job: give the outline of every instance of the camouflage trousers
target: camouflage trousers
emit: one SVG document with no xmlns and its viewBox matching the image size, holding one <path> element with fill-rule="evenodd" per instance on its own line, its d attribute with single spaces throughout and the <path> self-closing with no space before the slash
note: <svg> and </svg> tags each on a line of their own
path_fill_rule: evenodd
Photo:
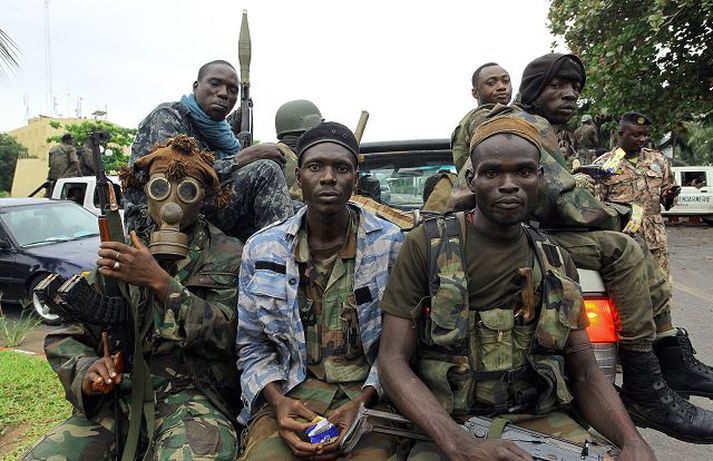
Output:
<svg viewBox="0 0 713 461">
<path fill-rule="evenodd" d="M 599 271 L 606 287 L 618 310 L 620 325 L 619 337 L 621 346 L 629 350 L 650 351 L 656 336 L 656 326 L 671 321 L 670 312 L 671 288 L 653 256 L 640 237 L 632 238 L 620 232 L 610 231 L 593 231 L 589 232 L 553 232 L 549 234 L 553 242 L 568 252 L 578 268 Z"/>
<path fill-rule="evenodd" d="M 259 410 L 243 433 L 244 441 L 244 451 L 239 461 L 294 461 L 299 460 L 280 437 L 274 412 L 269 405 L 265 405 L 261 410 Z M 379 434 L 370 433 L 363 437 L 352 452 L 348 456 L 337 458 L 362 461 L 375 461 L 392 459 L 397 450 L 397 438 Z M 343 404 L 349 402 L 345 395 L 343 398 L 335 398 L 326 412 L 315 411 L 322 416 L 328 418 L 331 413 Z M 376 409 L 385 410 L 385 407 L 377 405 Z M 310 404 L 308 408 L 315 409 Z"/>
<path fill-rule="evenodd" d="M 652 249 L 651 252 L 652 255 L 659 265 L 659 266 L 670 286 L 673 286 L 673 281 L 672 274 L 669 262 L 669 253 L 667 247 Z"/>
<path fill-rule="evenodd" d="M 191 392 L 179 392 L 157 402 L 152 459 L 157 461 L 182 460 L 217 460 L 234 461 L 237 455 L 238 437 L 232 424 L 220 411 L 216 409 L 204 395 Z M 55 461 L 82 461 L 115 460 L 116 446 L 114 431 L 116 421 L 109 411 L 102 411 L 90 421 L 84 415 L 78 414 L 71 417 L 52 430 L 22 459 L 26 461 L 46 460 Z M 129 426 L 125 420 L 122 424 L 124 432 Z"/>
<path fill-rule="evenodd" d="M 593 444 L 601 445 L 603 450 L 614 449 L 610 442 L 590 432 L 567 414 L 563 412 L 554 412 L 546 415 L 503 415 L 502 417 L 521 427 L 546 434 L 582 445 L 587 441 Z M 407 460 L 412 461 L 448 461 L 446 455 L 442 453 L 433 442 L 416 442 L 411 450 Z"/>
</svg>

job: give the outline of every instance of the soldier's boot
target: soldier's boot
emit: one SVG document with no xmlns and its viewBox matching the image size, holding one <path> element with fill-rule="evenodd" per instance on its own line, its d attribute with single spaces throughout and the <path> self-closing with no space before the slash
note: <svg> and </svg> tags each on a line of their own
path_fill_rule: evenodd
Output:
<svg viewBox="0 0 713 461">
<path fill-rule="evenodd" d="M 679 327 L 676 336 L 666 337 L 656 341 L 653 347 L 660 364 L 664 378 L 670 387 L 685 398 L 694 395 L 706 397 L 713 399 L 713 367 L 704 364 L 695 357 L 696 353 L 689 338 L 688 331 Z"/>
<path fill-rule="evenodd" d="M 642 352 L 619 349 L 623 372 L 623 383 L 620 395 L 625 406 L 635 424 L 641 427 L 649 427 L 664 433 L 674 438 L 692 443 L 713 443 L 713 412 L 697 407 L 683 398 L 670 388 L 664 378 L 657 358 L 653 351 Z"/>
</svg>

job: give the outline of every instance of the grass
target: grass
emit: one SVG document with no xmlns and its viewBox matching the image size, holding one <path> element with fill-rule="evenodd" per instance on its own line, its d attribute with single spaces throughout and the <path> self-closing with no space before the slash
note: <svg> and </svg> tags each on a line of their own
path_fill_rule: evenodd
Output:
<svg viewBox="0 0 713 461">
<path fill-rule="evenodd" d="M 9 350 L 0 351 L 0 461 L 13 461 L 17 459 L 44 434 L 61 421 L 69 417 L 71 413 L 71 406 L 64 397 L 64 391 L 56 375 L 44 358 L 25 354 Z"/>
<path fill-rule="evenodd" d="M 27 307 L 27 304 L 23 304 L 23 308 L 19 319 L 13 322 L 8 319 L 4 314 L 0 304 L 0 332 L 5 346 L 10 347 L 14 347 L 18 346 L 32 329 L 40 325 L 42 322 L 31 314 Z M 2 296 L 2 292 L 0 290 L 0 300 Z"/>
</svg>

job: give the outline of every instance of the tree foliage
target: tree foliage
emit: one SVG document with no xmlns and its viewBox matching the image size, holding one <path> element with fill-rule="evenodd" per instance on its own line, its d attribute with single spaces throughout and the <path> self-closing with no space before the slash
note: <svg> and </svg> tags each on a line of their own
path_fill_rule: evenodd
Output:
<svg viewBox="0 0 713 461">
<path fill-rule="evenodd" d="M 582 96 L 585 102 L 591 104 L 592 113 L 619 115 L 630 110 L 646 113 L 653 118 L 657 133 L 673 130 L 680 122 L 712 117 L 713 111 L 713 0 L 552 0 L 549 12 L 549 29 L 557 36 L 562 37 L 571 51 L 581 57 L 587 68 L 588 81 Z"/>
<path fill-rule="evenodd" d="M 5 133 L 0 133 L 0 191 L 8 192 L 11 188 L 15 170 L 16 163 L 18 158 L 25 158 L 29 157 L 27 148 L 18 142 L 11 136 Z"/>
<path fill-rule="evenodd" d="M 686 160 L 691 165 L 713 165 L 713 123 L 693 122 L 686 122 L 684 125 L 684 137 L 688 153 L 690 157 Z"/>
<path fill-rule="evenodd" d="M 49 123 L 53 128 L 62 129 L 63 133 L 57 135 L 48 138 L 46 142 L 54 142 L 59 143 L 64 132 L 69 133 L 73 135 L 77 146 L 81 146 L 89 137 L 92 131 L 98 130 L 108 132 L 112 137 L 105 147 L 106 149 L 102 158 L 104 165 L 106 171 L 118 171 L 120 167 L 128 164 L 129 156 L 126 152 L 133 141 L 136 130 L 132 129 L 124 128 L 109 122 L 100 120 L 89 120 L 79 123 L 71 123 L 63 127 L 61 123 L 54 121 Z"/>
</svg>

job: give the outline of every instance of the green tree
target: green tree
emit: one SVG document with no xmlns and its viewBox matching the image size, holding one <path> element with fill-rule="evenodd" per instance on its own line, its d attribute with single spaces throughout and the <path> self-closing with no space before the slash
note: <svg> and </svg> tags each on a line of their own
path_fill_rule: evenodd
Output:
<svg viewBox="0 0 713 461">
<path fill-rule="evenodd" d="M 77 146 L 81 146 L 89 137 L 92 131 L 98 130 L 108 132 L 112 137 L 105 147 L 106 149 L 102 158 L 106 172 L 117 171 L 123 166 L 127 165 L 129 158 L 127 151 L 133 140 L 136 130 L 132 129 L 124 128 L 109 122 L 100 120 L 88 120 L 80 123 L 71 123 L 63 127 L 61 123 L 54 121 L 49 124 L 54 128 L 62 129 L 63 133 L 57 135 L 48 138 L 46 142 L 54 142 L 59 143 L 64 132 L 69 133 L 73 135 Z"/>
<path fill-rule="evenodd" d="M 692 165 L 713 165 L 713 123 L 693 122 L 688 122 L 683 125 L 685 130 L 684 137 L 686 146 L 691 155 L 687 162 Z"/>
<path fill-rule="evenodd" d="M 27 148 L 18 142 L 11 136 L 5 133 L 0 133 L 0 191 L 9 192 L 11 188 L 15 170 L 16 163 L 18 158 L 25 158 L 29 157 Z"/>
<path fill-rule="evenodd" d="M 675 129 L 677 123 L 708 117 L 713 113 L 713 0 L 552 0 L 549 12 L 549 27 L 553 34 L 562 38 L 570 50 L 581 57 L 587 68 L 588 81 L 582 96 L 585 102 L 591 104 L 592 113 L 618 115 L 629 110 L 636 110 L 650 115 L 655 123 L 655 135 Z"/>
</svg>

